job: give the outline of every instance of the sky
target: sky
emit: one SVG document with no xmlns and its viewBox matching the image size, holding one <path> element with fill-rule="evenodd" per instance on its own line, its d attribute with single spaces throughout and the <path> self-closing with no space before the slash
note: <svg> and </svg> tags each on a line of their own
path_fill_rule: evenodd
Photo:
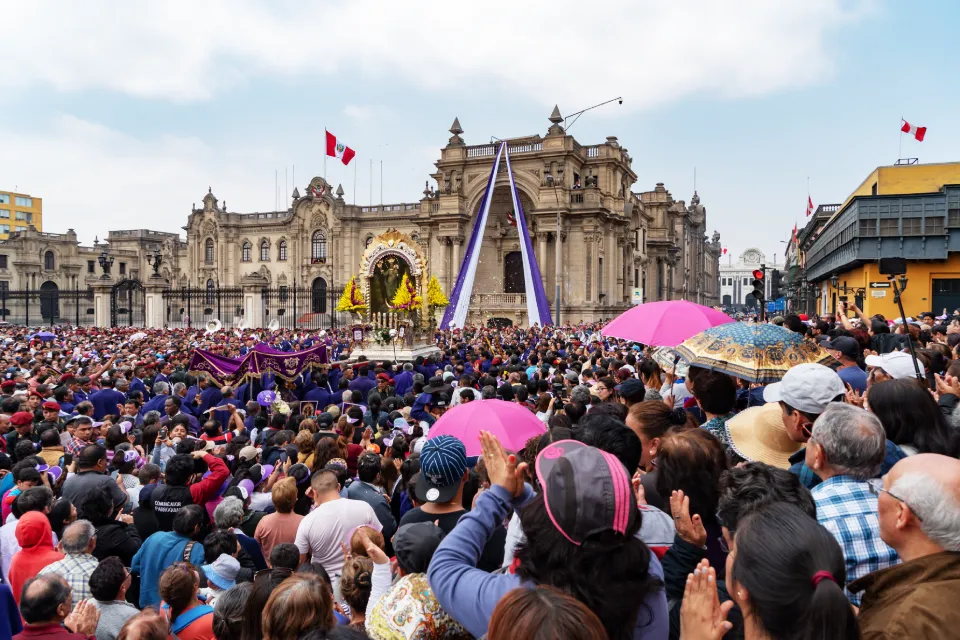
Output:
<svg viewBox="0 0 960 640">
<path fill-rule="evenodd" d="M 74 228 L 85 245 L 115 229 L 147 228 L 180 232 L 194 203 L 200 203 L 209 186 L 231 212 L 269 211 L 288 206 L 290 193 L 324 171 L 324 128 L 331 130 L 358 153 L 350 167 L 328 162 L 327 180 L 344 187 L 347 203 L 417 202 L 457 116 L 467 144 L 546 132 L 554 103 L 564 115 L 618 96 L 624 100 L 587 112 L 569 131 L 583 144 L 597 144 L 613 134 L 632 156 L 638 193 L 663 182 L 676 199 L 689 200 L 695 186 L 707 211 L 707 233 L 718 232 L 731 260 L 749 246 L 780 257 L 794 224 L 803 225 L 808 192 L 815 205 L 842 202 L 873 168 L 910 156 L 927 163 L 960 160 L 959 83 L 955 82 L 960 3 L 865 0 L 597 0 L 591 3 L 541 0 L 473 2 L 336 0 L 315 2 L 224 0 L 136 3 L 89 0 L 71 3 L 0 1 L 5 30 L 0 45 L 0 188 L 43 197 L 45 232 Z M 929 129 L 920 144 L 899 135 L 901 117 Z"/>
</svg>

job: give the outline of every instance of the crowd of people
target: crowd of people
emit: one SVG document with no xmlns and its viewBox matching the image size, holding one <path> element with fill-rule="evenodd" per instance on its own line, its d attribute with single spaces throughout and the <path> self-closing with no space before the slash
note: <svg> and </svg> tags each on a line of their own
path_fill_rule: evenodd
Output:
<svg viewBox="0 0 960 640">
<path fill-rule="evenodd" d="M 351 357 L 349 332 L 278 332 L 54 328 L 52 338 L 15 327 L 0 328 L 0 638 L 240 640 L 390 639 L 579 640 L 761 638 L 948 638 L 960 627 L 960 613 L 949 605 L 960 589 L 960 318 L 923 317 L 897 326 L 852 310 L 856 319 L 788 316 L 771 321 L 823 345 L 839 365 L 798 364 L 777 383 L 760 385 L 692 365 L 680 376 L 645 346 L 603 336 L 600 325 L 537 328 L 474 328 L 436 333 L 438 354 L 406 363 Z M 232 381 L 188 370 L 197 348 L 236 359 L 259 343 L 290 352 L 327 344 L 331 360 L 291 379 L 269 376 Z M 469 402 L 515 402 L 541 421 L 542 433 L 511 449 L 487 430 L 476 443 L 430 432 L 447 413 Z"/>
</svg>

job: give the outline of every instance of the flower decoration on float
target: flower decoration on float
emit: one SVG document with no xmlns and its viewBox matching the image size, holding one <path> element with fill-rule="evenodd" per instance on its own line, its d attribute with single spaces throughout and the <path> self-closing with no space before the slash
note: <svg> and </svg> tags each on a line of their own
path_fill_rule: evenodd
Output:
<svg viewBox="0 0 960 640">
<path fill-rule="evenodd" d="M 347 284 L 337 306 L 337 310 L 343 312 L 361 313 L 367 309 L 367 305 L 362 293 L 356 282 L 356 278 L 354 275 Z"/>
<path fill-rule="evenodd" d="M 414 311 L 422 307 L 423 303 L 423 299 L 417 292 L 408 274 L 404 274 L 400 284 L 392 301 L 390 308 L 395 310 Z"/>
</svg>

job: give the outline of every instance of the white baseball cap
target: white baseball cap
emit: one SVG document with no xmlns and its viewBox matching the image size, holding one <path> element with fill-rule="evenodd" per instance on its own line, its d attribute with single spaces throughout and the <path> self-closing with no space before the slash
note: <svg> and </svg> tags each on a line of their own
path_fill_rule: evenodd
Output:
<svg viewBox="0 0 960 640">
<path fill-rule="evenodd" d="M 832 369 L 820 364 L 808 363 L 791 367 L 780 382 L 768 385 L 764 389 L 763 397 L 766 402 L 783 402 L 795 409 L 810 415 L 819 415 L 838 396 L 844 395 L 846 391 L 843 381 Z"/>
<path fill-rule="evenodd" d="M 865 364 L 869 367 L 875 367 L 880 368 L 895 379 L 905 379 L 916 378 L 916 371 L 914 367 L 914 358 L 907 352 L 894 351 L 886 354 L 878 355 L 870 355 L 865 358 Z M 920 374 L 924 376 L 926 375 L 924 364 L 917 359 L 916 363 L 919 368 Z"/>
</svg>

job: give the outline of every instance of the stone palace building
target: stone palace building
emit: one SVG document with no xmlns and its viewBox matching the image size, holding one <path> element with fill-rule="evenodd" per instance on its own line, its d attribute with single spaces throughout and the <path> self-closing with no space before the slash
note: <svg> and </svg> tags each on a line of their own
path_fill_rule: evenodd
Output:
<svg viewBox="0 0 960 640">
<path fill-rule="evenodd" d="M 72 228 L 65 233 L 42 233 L 29 228 L 0 243 L 0 289 L 8 292 L 1 311 L 12 323 L 18 315 L 3 312 L 19 303 L 17 291 L 47 292 L 47 314 L 62 322 L 80 322 L 117 323 L 116 310 L 130 314 L 121 324 L 134 323 L 134 296 L 141 288 L 237 292 L 229 310 L 212 310 L 227 326 L 242 314 L 248 326 L 257 326 L 265 315 L 257 298 L 268 290 L 311 292 L 295 312 L 330 313 L 332 292 L 341 288 L 357 270 L 361 255 L 373 237 L 392 227 L 409 235 L 421 245 L 428 271 L 437 276 L 448 295 L 456 278 L 474 218 L 478 213 L 496 150 L 495 144 L 466 145 L 457 119 L 419 200 L 376 206 L 348 205 L 342 189 L 316 176 L 303 191 L 295 187 L 287 210 L 243 213 L 232 211 L 210 189 L 186 216 L 185 236 L 143 229 L 110 231 L 105 243 L 81 247 Z M 719 304 L 719 233 L 707 233 L 706 210 L 695 192 L 689 204 L 674 198 L 661 182 L 650 191 L 634 192 L 638 178 L 627 150 L 612 136 L 599 144 L 584 146 L 565 132 L 559 110 L 554 109 L 546 134 L 508 140 L 513 170 L 547 296 L 555 314 L 555 286 L 560 259 L 561 323 L 611 318 L 640 301 L 685 299 L 711 306 Z M 471 324 L 497 318 L 523 325 L 526 309 L 521 252 L 505 171 L 496 184 L 468 320 Z M 112 299 L 97 299 L 96 304 L 66 304 L 64 294 L 71 289 L 79 297 L 92 288 L 105 294 L 109 283 Z M 165 309 L 146 309 L 141 315 L 145 324 L 170 323 L 170 292 Z M 151 267 L 159 254 L 160 268 Z"/>
</svg>

